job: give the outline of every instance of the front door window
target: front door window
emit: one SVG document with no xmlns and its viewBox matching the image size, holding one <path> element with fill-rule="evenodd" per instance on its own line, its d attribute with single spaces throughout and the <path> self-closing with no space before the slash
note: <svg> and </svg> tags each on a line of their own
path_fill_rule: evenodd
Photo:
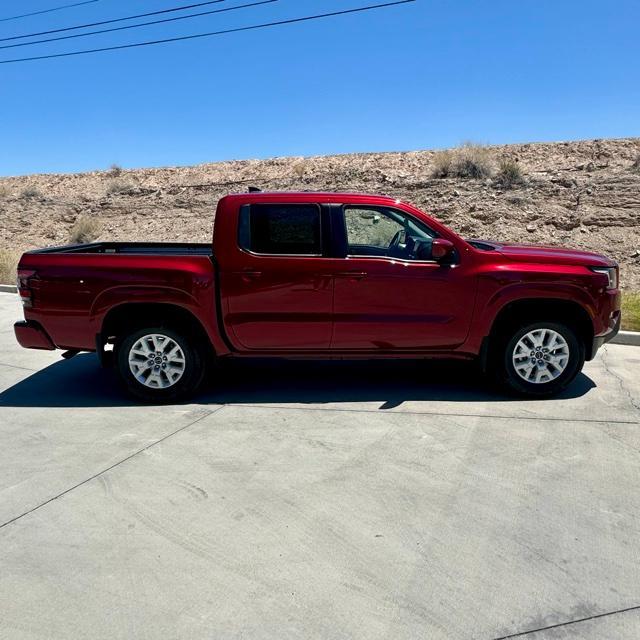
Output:
<svg viewBox="0 0 640 640">
<path fill-rule="evenodd" d="M 349 256 L 360 257 L 390 257 L 405 260 L 431 260 L 431 245 L 434 233 L 429 229 L 400 211 L 382 207 L 348 206 L 344 208 L 344 213 Z"/>
</svg>

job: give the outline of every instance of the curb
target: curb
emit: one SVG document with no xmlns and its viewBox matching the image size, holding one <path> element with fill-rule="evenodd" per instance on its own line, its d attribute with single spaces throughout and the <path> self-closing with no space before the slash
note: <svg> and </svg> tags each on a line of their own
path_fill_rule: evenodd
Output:
<svg viewBox="0 0 640 640">
<path fill-rule="evenodd" d="M 636 346 L 640 346 L 640 332 L 630 331 L 620 331 L 609 343 L 616 344 Z M 0 284 L 0 292 L 11 293 L 17 293 L 17 287 L 12 285 L 6 285 Z"/>
<path fill-rule="evenodd" d="M 619 331 L 617 335 L 611 340 L 611 344 L 618 344 L 625 345 L 640 346 L 640 332 L 630 331 Z"/>
</svg>

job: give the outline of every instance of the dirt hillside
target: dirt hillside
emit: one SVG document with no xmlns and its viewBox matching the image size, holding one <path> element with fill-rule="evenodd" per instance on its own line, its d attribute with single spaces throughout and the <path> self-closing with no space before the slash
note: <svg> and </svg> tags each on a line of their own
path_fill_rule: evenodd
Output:
<svg viewBox="0 0 640 640">
<path fill-rule="evenodd" d="M 538 143 L 488 147 L 482 151 L 490 169 L 484 177 L 436 177 L 435 173 L 444 160 L 443 152 L 423 151 L 222 162 L 191 167 L 129 170 L 117 169 L 70 175 L 40 175 L 0 178 L 0 249 L 17 250 L 67 243 L 78 220 L 96 222 L 98 238 L 113 240 L 206 241 L 210 238 L 212 217 L 217 199 L 228 192 L 244 191 L 250 183 L 266 190 L 339 190 L 391 194 L 425 209 L 466 237 L 566 245 L 608 254 L 621 262 L 623 288 L 640 291 L 640 138 L 559 143 Z M 499 180 L 500 165 L 508 160 L 517 165 L 521 176 L 510 187 Z"/>
</svg>

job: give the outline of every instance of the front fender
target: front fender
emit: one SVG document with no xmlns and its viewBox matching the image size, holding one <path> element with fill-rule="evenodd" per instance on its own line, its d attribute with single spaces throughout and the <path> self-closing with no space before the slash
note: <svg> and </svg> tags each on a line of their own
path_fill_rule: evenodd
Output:
<svg viewBox="0 0 640 640">
<path fill-rule="evenodd" d="M 581 267 L 564 267 L 562 280 L 552 270 L 526 274 L 512 270 L 508 270 L 481 277 L 478 289 L 478 300 L 472 325 L 473 331 L 465 348 L 479 354 L 483 340 L 491 331 L 495 318 L 510 304 L 520 301 L 540 300 L 569 302 L 578 305 L 587 313 L 593 326 L 597 311 L 597 296 L 600 292 L 594 284 L 594 279 Z"/>
</svg>

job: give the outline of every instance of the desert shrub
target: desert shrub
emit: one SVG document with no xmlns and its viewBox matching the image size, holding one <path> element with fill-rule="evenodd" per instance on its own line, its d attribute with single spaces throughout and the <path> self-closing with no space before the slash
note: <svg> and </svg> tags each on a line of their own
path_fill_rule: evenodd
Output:
<svg viewBox="0 0 640 640">
<path fill-rule="evenodd" d="M 110 166 L 108 171 L 107 172 L 108 175 L 115 178 L 116 177 L 120 176 L 123 172 L 123 171 L 122 167 L 115 163 Z"/>
<path fill-rule="evenodd" d="M 0 186 L 0 199 L 4 199 L 9 197 L 10 193 L 10 191 L 7 186 L 1 185 Z"/>
<path fill-rule="evenodd" d="M 454 155 L 453 151 L 447 150 L 439 151 L 434 154 L 432 176 L 438 178 L 444 178 L 451 175 L 452 166 Z"/>
<path fill-rule="evenodd" d="M 440 178 L 450 177 L 480 179 L 490 176 L 493 171 L 492 155 L 489 149 L 481 145 L 466 143 L 456 149 L 449 151 L 442 151 L 437 153 L 434 158 L 433 176 Z"/>
<path fill-rule="evenodd" d="M 74 244 L 81 244 L 91 242 L 99 236 L 101 229 L 99 222 L 95 218 L 85 215 L 79 217 L 74 224 L 70 231 L 69 237 L 69 241 Z"/>
<path fill-rule="evenodd" d="M 295 163 L 292 168 L 293 172 L 298 178 L 302 178 L 306 172 L 306 165 L 304 161 L 300 161 L 296 163 Z"/>
<path fill-rule="evenodd" d="M 125 181 L 119 180 L 111 180 L 107 185 L 106 191 L 107 195 L 111 195 L 123 193 L 130 191 L 134 186 L 130 183 Z"/>
<path fill-rule="evenodd" d="M 503 159 L 500 162 L 498 171 L 495 178 L 496 185 L 504 189 L 511 189 L 524 183 L 524 178 L 523 173 L 518 163 L 510 159 Z"/>
<path fill-rule="evenodd" d="M 35 186 L 31 185 L 24 188 L 20 193 L 20 197 L 24 199 L 35 199 L 43 197 L 41 193 Z"/>
<path fill-rule="evenodd" d="M 17 266 L 21 255 L 19 252 L 12 250 L 0 249 L 0 284 L 16 284 Z"/>
<path fill-rule="evenodd" d="M 633 172 L 640 173 L 640 155 L 639 153 L 635 160 L 631 165 L 631 169 Z"/>
<path fill-rule="evenodd" d="M 458 151 L 454 166 L 456 177 L 467 178 L 474 178 L 478 179 L 490 176 L 492 172 L 492 160 L 490 151 L 484 146 L 473 144 L 464 144 Z"/>
</svg>

